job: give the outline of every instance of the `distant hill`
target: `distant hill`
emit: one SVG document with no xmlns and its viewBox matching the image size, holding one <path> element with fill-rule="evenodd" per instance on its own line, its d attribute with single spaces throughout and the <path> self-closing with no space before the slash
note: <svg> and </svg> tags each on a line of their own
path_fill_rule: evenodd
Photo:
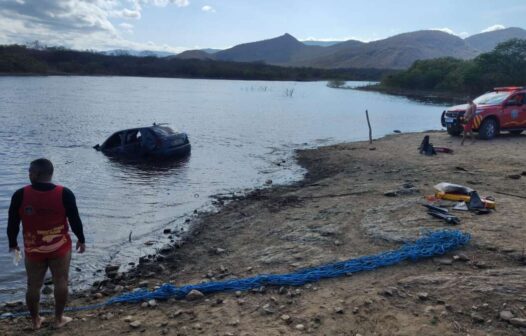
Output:
<svg viewBox="0 0 526 336">
<path fill-rule="evenodd" d="M 242 62 L 260 62 L 284 66 L 303 66 L 323 68 L 377 68 L 404 69 L 409 67 L 416 60 L 444 57 L 453 57 L 463 59 L 474 58 L 479 52 L 459 37 L 439 31 L 426 30 L 402 34 L 369 43 L 353 40 L 338 43 L 323 47 L 319 45 L 306 45 L 289 34 L 285 34 L 276 38 L 255 42 L 243 44 L 215 53 L 214 58 L 218 60 Z"/>
<path fill-rule="evenodd" d="M 284 66 L 303 66 L 321 68 L 367 68 L 390 69 L 407 69 L 417 60 L 424 60 L 445 57 L 451 57 L 461 59 L 471 59 L 483 52 L 492 51 L 497 44 L 513 38 L 526 38 L 526 30 L 519 28 L 509 28 L 501 30 L 474 35 L 466 39 L 437 30 L 424 30 L 400 34 L 388 38 L 367 43 L 354 40 L 339 42 L 305 41 L 301 42 L 289 34 L 270 39 L 237 45 L 231 48 L 213 54 L 214 59 L 227 61 L 246 62 L 256 62 Z M 208 58 L 204 54 L 192 52 L 191 56 L 200 59 Z"/>
<path fill-rule="evenodd" d="M 475 57 L 479 52 L 471 47 L 463 40 L 456 36 L 439 31 L 429 30 L 424 30 L 396 35 L 382 40 L 359 44 L 354 42 L 347 46 L 345 44 L 332 46 L 340 48 L 336 52 L 312 60 L 308 60 L 300 65 L 305 65 L 324 68 L 343 68 L 347 67 L 366 68 L 380 68 L 403 69 L 407 68 L 412 65 L 414 61 L 419 60 L 430 59 L 442 57 L 453 57 L 463 59 L 467 59 Z"/>
<path fill-rule="evenodd" d="M 101 52 L 102 54 L 110 56 L 124 56 L 147 57 L 165 57 L 177 55 L 175 53 L 158 51 L 142 50 L 142 51 L 123 49 L 116 49 L 114 50 L 110 50 Z"/>
<path fill-rule="evenodd" d="M 206 49 L 200 49 L 200 50 L 210 54 L 214 54 L 222 50 L 223 49 L 204 48 Z"/>
<path fill-rule="evenodd" d="M 288 65 L 292 63 L 295 57 L 299 54 L 305 53 L 309 50 L 321 49 L 323 47 L 315 46 L 308 46 L 300 42 L 295 38 L 289 34 L 285 34 L 275 38 L 249 43 L 241 44 L 228 49 L 217 52 L 214 56 L 218 60 L 244 62 L 262 62 L 271 64 Z"/>
<path fill-rule="evenodd" d="M 342 42 L 344 41 L 322 41 L 308 40 L 306 41 L 301 41 L 303 44 L 313 46 L 314 46 L 328 47 Z"/>
<path fill-rule="evenodd" d="M 206 52 L 207 51 L 201 50 L 187 50 L 175 56 L 174 57 L 178 59 L 191 59 L 206 60 L 210 60 L 214 59 L 214 54 Z"/>
<path fill-rule="evenodd" d="M 482 52 L 488 52 L 493 50 L 498 44 L 509 40 L 515 38 L 526 39 L 526 30 L 520 28 L 514 27 L 473 35 L 465 39 L 466 43 L 472 47 L 481 51 Z"/>
</svg>

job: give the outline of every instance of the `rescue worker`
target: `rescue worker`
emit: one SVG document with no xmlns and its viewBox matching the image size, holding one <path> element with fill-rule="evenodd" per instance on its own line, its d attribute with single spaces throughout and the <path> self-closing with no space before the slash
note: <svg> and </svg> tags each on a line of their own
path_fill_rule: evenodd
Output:
<svg viewBox="0 0 526 336">
<path fill-rule="evenodd" d="M 54 167 L 48 159 L 41 158 L 31 162 L 29 169 L 29 179 L 32 184 L 18 190 L 13 194 L 9 211 L 7 231 L 10 252 L 20 251 L 17 241 L 19 231 L 20 221 L 22 222 L 25 259 L 25 265 L 27 277 L 26 303 L 31 316 L 33 329 L 39 329 L 45 319 L 39 315 L 40 293 L 47 269 L 51 271 L 54 287 L 55 311 L 55 326 L 61 328 L 73 319 L 63 315 L 68 295 L 68 277 L 71 257 L 72 243 L 68 230 L 68 223 L 77 238 L 76 249 L 80 254 L 85 252 L 85 240 L 82 224 L 76 204 L 75 196 L 68 188 L 51 183 Z"/>
<path fill-rule="evenodd" d="M 471 98 L 468 98 L 468 106 L 464 115 L 463 120 L 464 118 L 464 123 L 463 138 L 461 142 L 461 145 L 463 145 L 467 136 L 468 132 L 469 133 L 472 143 L 475 141 L 474 138 L 473 131 L 472 129 L 477 107 L 476 105 Z"/>
</svg>

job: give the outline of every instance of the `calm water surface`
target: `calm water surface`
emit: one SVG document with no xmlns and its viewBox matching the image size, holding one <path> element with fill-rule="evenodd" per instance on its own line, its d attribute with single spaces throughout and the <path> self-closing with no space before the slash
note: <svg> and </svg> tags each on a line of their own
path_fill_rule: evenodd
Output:
<svg viewBox="0 0 526 336">
<path fill-rule="evenodd" d="M 440 128 L 439 118 L 444 106 L 428 105 L 377 93 L 327 88 L 324 81 L 309 83 L 109 77 L 0 77 L 0 243 L 0 302 L 21 297 L 25 282 L 23 267 L 12 264 L 5 232 L 9 202 L 13 192 L 27 183 L 28 162 L 39 157 L 47 157 L 55 163 L 55 181 L 72 189 L 76 195 L 87 238 L 87 253 L 73 258 L 72 282 L 77 289 L 88 285 L 101 274 L 96 272 L 110 262 L 126 265 L 165 243 L 167 239 L 161 234 L 164 228 L 184 230 L 184 220 L 192 216 L 194 209 L 211 210 L 210 196 L 221 192 L 238 191 L 263 185 L 268 178 L 277 183 L 286 183 L 300 179 L 304 172 L 291 160 L 294 149 L 367 138 L 364 110 L 369 110 L 375 138 L 399 129 L 405 132 Z M 187 132 L 193 147 L 191 156 L 185 161 L 160 167 L 132 166 L 113 161 L 91 148 L 94 144 L 101 143 L 116 130 L 147 125 L 155 122 L 169 123 L 173 128 Z M 278 166 L 283 159 L 286 163 Z"/>
</svg>

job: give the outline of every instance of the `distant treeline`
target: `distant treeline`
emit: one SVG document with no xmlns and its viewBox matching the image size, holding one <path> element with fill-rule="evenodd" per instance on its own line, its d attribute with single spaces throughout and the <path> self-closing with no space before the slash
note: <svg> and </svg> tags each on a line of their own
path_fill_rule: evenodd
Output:
<svg viewBox="0 0 526 336">
<path fill-rule="evenodd" d="M 444 58 L 416 61 L 408 70 L 386 76 L 381 82 L 380 87 L 387 89 L 400 89 L 460 92 L 468 94 L 476 94 L 490 90 L 495 87 L 504 86 L 526 86 L 526 40 L 513 39 L 498 45 L 492 52 L 484 53 L 471 60 L 462 60 L 451 58 Z"/>
<path fill-rule="evenodd" d="M 137 57 L 124 55 L 110 56 L 94 52 L 82 51 L 77 51 L 61 48 L 32 49 L 22 45 L 11 45 L 7 46 L 0 46 L 0 73 L 7 74 L 76 75 L 103 75 L 126 76 L 163 77 L 259 80 L 284 80 L 305 81 L 334 79 L 349 80 L 379 80 L 394 70 L 370 69 L 326 69 L 283 67 L 268 65 L 260 63 L 247 63 L 216 61 L 208 60 L 179 59 L 172 57 L 161 58 L 151 57 Z"/>
</svg>

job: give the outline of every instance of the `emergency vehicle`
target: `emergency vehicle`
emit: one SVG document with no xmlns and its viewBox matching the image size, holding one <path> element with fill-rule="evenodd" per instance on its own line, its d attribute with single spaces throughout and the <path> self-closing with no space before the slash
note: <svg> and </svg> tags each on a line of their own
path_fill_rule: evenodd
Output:
<svg viewBox="0 0 526 336">
<path fill-rule="evenodd" d="M 480 139 L 491 139 L 498 135 L 500 131 L 507 131 L 513 134 L 519 134 L 526 130 L 526 87 L 499 87 L 478 97 L 474 101 L 477 107 L 475 117 L 473 121 L 473 131 L 478 133 Z M 441 122 L 443 127 L 447 127 L 447 131 L 450 135 L 457 136 L 463 132 L 463 116 L 469 104 L 464 104 L 451 107 L 442 113 Z"/>
</svg>

